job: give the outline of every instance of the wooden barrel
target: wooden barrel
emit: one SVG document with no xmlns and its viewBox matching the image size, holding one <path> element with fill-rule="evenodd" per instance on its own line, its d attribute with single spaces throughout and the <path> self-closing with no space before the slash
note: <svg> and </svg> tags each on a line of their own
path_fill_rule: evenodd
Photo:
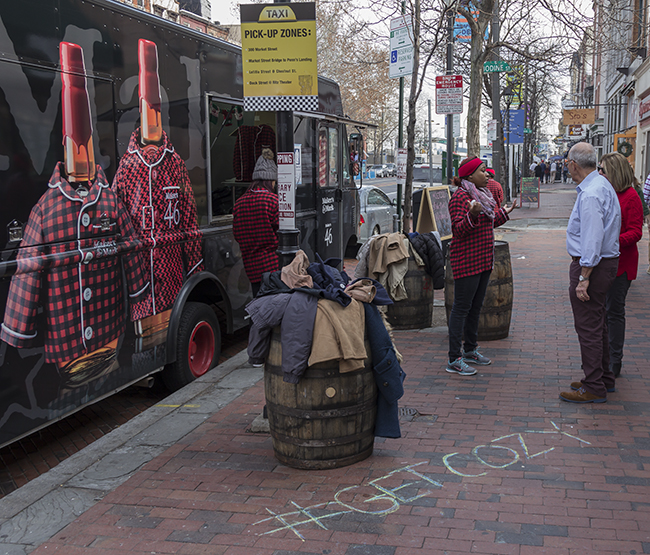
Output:
<svg viewBox="0 0 650 555">
<path fill-rule="evenodd" d="M 398 330 L 430 328 L 432 324 L 433 308 L 433 286 L 432 279 L 426 272 L 423 266 L 418 266 L 412 256 L 408 262 L 408 270 L 404 278 L 404 282 L 408 298 L 387 306 L 387 319 L 393 328 Z"/>
<path fill-rule="evenodd" d="M 377 389 L 371 365 L 369 346 L 366 341 L 367 358 L 365 367 L 357 371 L 340 374 L 338 360 L 308 367 L 297 385 L 283 382 L 281 341 L 279 327 L 273 332 L 269 355 L 266 362 L 264 376 L 266 403 L 274 454 L 281 463 L 291 467 L 303 469 L 325 469 L 341 467 L 361 461 L 372 454 L 374 443 L 374 430 L 377 406 Z"/>
<path fill-rule="evenodd" d="M 489 282 L 479 319 L 478 340 L 483 341 L 502 339 L 509 335 L 513 301 L 513 290 L 512 269 L 508 242 L 495 241 L 494 258 L 494 266 Z M 447 256 L 445 272 L 445 306 L 448 324 L 454 299 L 454 285 L 449 256 Z"/>
</svg>

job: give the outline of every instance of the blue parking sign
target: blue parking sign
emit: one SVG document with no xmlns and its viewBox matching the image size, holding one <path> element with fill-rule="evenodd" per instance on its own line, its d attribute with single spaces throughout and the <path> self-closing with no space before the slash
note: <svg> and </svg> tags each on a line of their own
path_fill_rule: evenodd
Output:
<svg viewBox="0 0 650 555">
<path fill-rule="evenodd" d="M 391 50 L 391 63 L 397 63 L 398 58 L 397 55 L 397 50 L 393 50 L 392 52 Z"/>
</svg>

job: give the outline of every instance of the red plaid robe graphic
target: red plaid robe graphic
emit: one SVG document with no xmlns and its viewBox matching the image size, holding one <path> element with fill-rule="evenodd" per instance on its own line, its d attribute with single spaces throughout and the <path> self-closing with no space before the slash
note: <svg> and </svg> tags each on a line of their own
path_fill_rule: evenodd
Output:
<svg viewBox="0 0 650 555">
<path fill-rule="evenodd" d="M 31 211 L 17 258 L 17 272 L 12 278 L 0 338 L 16 348 L 29 347 L 40 331 L 35 327 L 38 305 L 44 305 L 46 317 L 45 342 L 45 360 L 50 363 L 61 363 L 92 352 L 119 337 L 125 330 L 125 319 L 120 252 L 128 251 L 123 256 L 130 296 L 136 298 L 148 289 L 138 254 L 133 251 L 135 232 L 125 208 L 111 189 L 101 168 L 97 165 L 97 177 L 86 198 L 80 198 L 74 187 L 61 177 L 62 164 L 58 163 L 54 171 L 48 189 Z"/>
<path fill-rule="evenodd" d="M 472 199 L 466 191 L 459 187 L 451 198 L 448 207 L 452 223 L 453 238 L 450 245 L 450 260 L 453 278 L 457 279 L 480 273 L 493 268 L 494 258 L 494 228 L 500 226 L 510 218 L 502 208 L 494 208 L 495 217 L 493 221 L 482 212 L 478 217 L 469 214 L 469 204 Z"/>
<path fill-rule="evenodd" d="M 140 144 L 140 130 L 136 129 L 132 135 L 126 152 L 120 162 L 112 187 L 124 203 L 140 238 L 147 248 L 143 256 L 144 271 L 153 286 L 144 299 L 131 305 L 131 318 L 135 321 L 167 310 L 172 307 L 186 277 L 203 269 L 201 234 L 197 224 L 197 213 L 193 191 L 184 162 L 175 151 L 164 131 L 161 145 L 142 148 Z"/>
</svg>

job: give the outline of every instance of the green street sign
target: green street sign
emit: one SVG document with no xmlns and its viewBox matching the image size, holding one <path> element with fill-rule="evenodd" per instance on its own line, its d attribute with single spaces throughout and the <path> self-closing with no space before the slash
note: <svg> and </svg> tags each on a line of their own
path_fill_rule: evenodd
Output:
<svg viewBox="0 0 650 555">
<path fill-rule="evenodd" d="M 528 128 L 524 128 L 524 134 L 532 134 L 532 129 Z"/>
<path fill-rule="evenodd" d="M 507 62 L 503 61 L 487 61 L 489 62 L 484 62 L 483 69 L 485 73 L 506 72 L 511 72 L 512 70 L 511 66 Z"/>
</svg>

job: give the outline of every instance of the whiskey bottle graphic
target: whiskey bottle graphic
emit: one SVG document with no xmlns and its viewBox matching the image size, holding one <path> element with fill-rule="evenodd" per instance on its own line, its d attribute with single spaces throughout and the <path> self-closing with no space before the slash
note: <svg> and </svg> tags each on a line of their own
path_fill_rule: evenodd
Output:
<svg viewBox="0 0 650 555">
<path fill-rule="evenodd" d="M 82 48 L 74 43 L 60 42 L 60 62 L 62 70 L 62 104 L 64 159 L 64 165 L 68 180 L 75 183 L 92 181 L 95 177 L 96 168 L 92 138 L 92 126 L 90 106 L 86 83 L 85 70 Z"/>
</svg>

